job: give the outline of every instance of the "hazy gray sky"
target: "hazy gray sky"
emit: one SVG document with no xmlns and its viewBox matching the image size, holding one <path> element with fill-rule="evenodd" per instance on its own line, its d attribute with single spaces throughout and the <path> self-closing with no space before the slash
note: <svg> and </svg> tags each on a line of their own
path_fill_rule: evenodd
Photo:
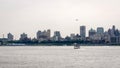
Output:
<svg viewBox="0 0 120 68">
<path fill-rule="evenodd" d="M 97 26 L 98 27 L 103 26 L 105 29 L 106 30 L 113 25 L 116 25 L 117 28 L 120 29 L 120 0 L 0 0 L 0 37 L 2 37 L 2 34 L 6 34 L 9 32 L 10 32 L 15 35 L 15 38 L 19 38 L 19 35 L 24 32 L 28 34 L 29 37 L 35 37 L 38 30 L 51 29 L 53 35 L 53 31 L 58 30 L 59 32 L 60 30 L 63 37 L 70 34 L 71 33 L 79 33 L 79 26 L 84 25 L 86 25 L 87 30 L 89 30 L 92 26 L 95 30 Z M 76 23 L 75 19 L 79 19 Z"/>
</svg>

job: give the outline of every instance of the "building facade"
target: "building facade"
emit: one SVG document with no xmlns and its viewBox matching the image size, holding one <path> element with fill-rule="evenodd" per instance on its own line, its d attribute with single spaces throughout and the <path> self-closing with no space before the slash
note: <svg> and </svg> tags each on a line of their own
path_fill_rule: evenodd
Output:
<svg viewBox="0 0 120 68">
<path fill-rule="evenodd" d="M 97 34 L 103 34 L 104 32 L 104 28 L 102 27 L 97 27 Z"/>
<path fill-rule="evenodd" d="M 27 34 L 24 33 L 20 35 L 20 40 L 24 40 L 28 38 Z"/>
<path fill-rule="evenodd" d="M 61 41 L 62 38 L 61 35 L 60 31 L 56 31 L 55 30 L 54 35 L 52 40 L 55 41 Z"/>
<path fill-rule="evenodd" d="M 80 35 L 82 39 L 85 39 L 86 35 L 86 26 L 80 26 Z"/>
<path fill-rule="evenodd" d="M 51 34 L 51 32 L 48 28 L 47 32 L 46 30 L 42 31 L 38 31 L 36 35 L 37 35 L 37 40 L 39 40 L 39 42 L 44 41 L 50 40 Z"/>
<path fill-rule="evenodd" d="M 93 37 L 96 33 L 96 31 L 95 30 L 91 28 L 89 31 L 89 38 Z"/>
<path fill-rule="evenodd" d="M 14 36 L 10 33 L 7 34 L 8 41 L 12 41 L 14 38 Z"/>
</svg>

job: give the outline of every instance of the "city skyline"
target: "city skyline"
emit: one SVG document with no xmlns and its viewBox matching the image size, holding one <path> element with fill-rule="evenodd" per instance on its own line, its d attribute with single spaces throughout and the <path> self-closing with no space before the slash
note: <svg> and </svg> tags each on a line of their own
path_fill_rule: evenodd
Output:
<svg viewBox="0 0 120 68">
<path fill-rule="evenodd" d="M 31 38 L 31 39 L 34 39 L 34 38 L 39 39 L 39 34 L 41 36 L 41 39 L 42 37 L 44 38 L 44 37 L 46 37 L 46 36 L 49 37 L 47 39 L 51 37 L 53 37 L 56 36 L 56 34 L 58 35 L 58 33 L 61 38 L 64 38 L 68 36 L 74 36 L 78 34 L 79 36 L 81 36 L 83 39 L 85 39 L 85 37 L 91 37 L 91 35 L 94 37 L 93 35 L 97 33 L 97 34 L 100 34 L 100 35 L 103 34 L 107 32 L 108 33 L 110 29 L 113 29 L 114 28 L 114 30 L 118 30 L 120 32 L 120 30 L 118 28 L 116 28 L 116 26 L 114 25 L 110 27 L 110 28 L 104 31 L 104 28 L 102 27 L 93 28 L 91 27 L 91 29 L 86 29 L 86 26 L 85 25 L 79 26 L 79 33 L 74 33 L 72 32 L 64 37 L 64 36 L 63 37 L 61 31 L 53 31 L 53 35 L 51 35 L 52 33 L 51 29 L 44 30 L 42 31 L 42 30 L 39 30 L 33 34 L 35 34 L 34 37 L 30 37 L 29 34 L 25 33 L 25 32 L 19 34 L 19 37 L 16 39 L 15 35 L 13 33 L 10 32 L 6 34 L 3 34 L 2 37 L 0 37 L 0 38 L 9 38 L 14 40 L 18 40 L 22 38 L 24 39 L 24 38 Z M 88 30 L 87 32 L 86 30 Z M 91 34 L 91 32 L 93 33 Z M 87 34 L 89 34 L 87 35 Z M 90 35 L 91 34 L 91 35 Z M 12 36 L 12 37 L 11 37 Z"/>
<path fill-rule="evenodd" d="M 0 37 L 4 37 L 3 36 L 4 33 L 6 38 L 7 35 L 6 34 L 10 32 L 11 33 L 15 36 L 16 40 L 17 39 L 19 38 L 21 33 L 26 32 L 24 33 L 28 34 L 28 37 L 35 37 L 37 31 L 40 30 L 42 31 L 47 29 L 51 29 L 52 37 L 54 32 L 55 31 L 59 31 L 61 32 L 61 36 L 64 37 L 73 33 L 79 34 L 79 26 L 85 25 L 86 27 L 87 35 L 88 37 L 88 30 L 92 28 L 95 29 L 98 27 L 103 27 L 105 31 L 109 29 L 112 25 L 115 25 L 119 30 L 120 28 L 120 19 L 119 21 L 120 15 L 120 3 L 119 5 L 120 1 L 118 0 L 90 0 L 92 1 L 86 0 L 68 0 L 70 1 L 64 0 L 50 0 L 52 1 L 46 0 L 33 0 L 35 1 L 29 0 L 0 0 L 0 5 L 1 9 L 0 14 Z"/>
</svg>

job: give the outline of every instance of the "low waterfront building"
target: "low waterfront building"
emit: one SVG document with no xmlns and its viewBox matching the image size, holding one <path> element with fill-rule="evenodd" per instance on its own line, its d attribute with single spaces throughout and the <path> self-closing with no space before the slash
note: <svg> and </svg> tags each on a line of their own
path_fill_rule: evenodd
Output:
<svg viewBox="0 0 120 68">
<path fill-rule="evenodd" d="M 76 40 L 82 40 L 80 35 L 78 34 L 74 35 L 76 34 L 70 34 L 70 36 L 71 40 L 75 41 Z"/>
<path fill-rule="evenodd" d="M 8 39 L 6 38 L 0 38 L 0 45 L 6 45 L 8 41 Z"/>
<path fill-rule="evenodd" d="M 100 34 L 96 34 L 92 36 L 91 39 L 94 40 L 102 40 L 102 36 Z"/>
<path fill-rule="evenodd" d="M 111 39 L 110 43 L 113 44 L 120 44 L 120 36 L 115 36 L 117 37 L 113 37 L 109 38 Z"/>
<path fill-rule="evenodd" d="M 71 41 L 71 37 L 67 36 L 66 36 L 64 40 L 65 41 Z"/>
<path fill-rule="evenodd" d="M 71 40 L 75 40 L 75 36 L 76 38 L 75 34 L 70 34 L 70 36 Z"/>
</svg>

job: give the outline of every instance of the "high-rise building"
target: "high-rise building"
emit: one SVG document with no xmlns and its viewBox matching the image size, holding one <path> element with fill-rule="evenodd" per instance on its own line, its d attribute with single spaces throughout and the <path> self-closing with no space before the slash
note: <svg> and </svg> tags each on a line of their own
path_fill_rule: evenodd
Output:
<svg viewBox="0 0 120 68">
<path fill-rule="evenodd" d="M 56 41 L 60 41 L 61 40 L 61 36 L 60 31 L 55 31 L 54 33 L 53 40 Z"/>
<path fill-rule="evenodd" d="M 7 36 L 8 40 L 11 41 L 13 40 L 14 36 L 10 33 L 8 33 Z"/>
<path fill-rule="evenodd" d="M 49 40 L 51 36 L 51 32 L 49 28 L 47 31 L 47 36 Z"/>
<path fill-rule="evenodd" d="M 120 34 L 118 29 L 115 29 L 115 26 L 113 25 L 112 29 L 109 29 L 108 32 L 111 38 L 112 37 L 119 36 Z"/>
<path fill-rule="evenodd" d="M 80 26 L 80 35 L 84 40 L 86 36 L 86 26 Z"/>
<path fill-rule="evenodd" d="M 42 31 L 38 31 L 36 34 L 37 36 L 37 40 L 40 38 L 41 32 Z"/>
<path fill-rule="evenodd" d="M 114 33 L 115 35 L 116 36 L 120 36 L 120 33 L 118 29 L 116 29 Z"/>
<path fill-rule="evenodd" d="M 89 31 L 89 37 L 91 37 L 95 35 L 96 33 L 96 31 L 95 30 L 91 28 Z"/>
<path fill-rule="evenodd" d="M 118 29 L 117 30 L 113 24 L 112 29 L 110 29 L 109 28 L 108 33 L 110 36 L 110 43 L 115 44 L 120 44 L 120 33 Z"/>
<path fill-rule="evenodd" d="M 109 43 L 110 41 L 110 36 L 108 32 L 106 32 L 108 31 L 104 32 L 104 37 L 105 43 Z"/>
<path fill-rule="evenodd" d="M 113 25 L 112 28 L 113 31 L 115 31 L 115 25 Z"/>
<path fill-rule="evenodd" d="M 60 31 L 55 31 L 54 33 L 54 37 L 55 36 L 61 37 Z"/>
<path fill-rule="evenodd" d="M 20 35 L 20 40 L 23 40 L 29 38 L 26 36 L 28 35 L 24 33 Z"/>
<path fill-rule="evenodd" d="M 48 28 L 47 32 L 46 30 L 42 31 L 38 31 L 37 34 L 37 40 L 41 41 L 50 40 L 51 34 L 51 32 Z"/>
<path fill-rule="evenodd" d="M 97 34 L 103 34 L 104 32 L 104 28 L 102 27 L 98 27 L 97 30 Z"/>
<path fill-rule="evenodd" d="M 108 29 L 108 33 L 110 36 L 111 37 L 115 37 L 114 31 L 112 29 Z"/>
</svg>

